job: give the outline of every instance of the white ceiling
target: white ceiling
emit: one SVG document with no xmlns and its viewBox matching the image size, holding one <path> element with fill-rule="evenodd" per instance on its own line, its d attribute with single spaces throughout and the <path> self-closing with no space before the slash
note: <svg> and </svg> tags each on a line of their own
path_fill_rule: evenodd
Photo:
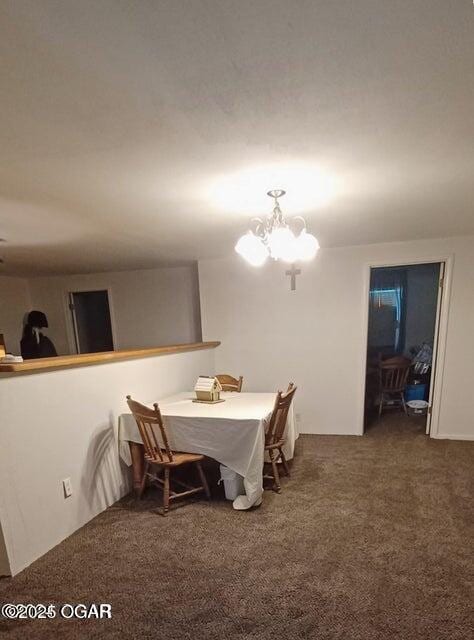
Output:
<svg viewBox="0 0 474 640">
<path fill-rule="evenodd" d="M 9 241 L 0 246 L 4 273 L 78 272 L 145 267 L 229 254 L 251 215 L 271 211 L 264 192 L 276 186 L 289 192 L 280 204 L 287 215 L 303 213 L 323 247 L 474 233 L 474 9 L 470 0 L 330 0 L 13 0 L 0 3 L 0 235 Z"/>
</svg>

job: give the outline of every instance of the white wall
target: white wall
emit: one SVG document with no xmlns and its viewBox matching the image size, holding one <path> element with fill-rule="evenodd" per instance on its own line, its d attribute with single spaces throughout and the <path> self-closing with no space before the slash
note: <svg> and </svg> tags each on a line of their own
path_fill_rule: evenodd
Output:
<svg viewBox="0 0 474 640">
<path fill-rule="evenodd" d="M 355 434 L 360 432 L 363 407 L 364 366 L 366 353 L 368 267 L 402 262 L 441 259 L 452 255 L 454 259 L 453 276 L 438 436 L 474 439 L 474 367 L 474 237 L 461 238 L 361 246 L 321 250 L 316 260 L 302 267 L 303 273 L 297 279 L 297 290 L 291 293 L 284 265 L 270 262 L 260 269 L 249 268 L 238 256 L 221 260 L 204 260 L 199 263 L 202 323 L 204 339 L 218 339 L 223 342 L 216 355 L 216 371 L 244 376 L 244 388 L 251 390 L 281 389 L 292 379 L 299 385 L 295 409 L 301 416 L 300 430 L 307 433 Z"/>
<path fill-rule="evenodd" d="M 130 470 L 119 460 L 116 433 L 118 415 L 127 410 L 125 399 L 127 393 L 144 402 L 150 403 L 178 391 L 192 388 L 199 374 L 214 373 L 214 349 L 197 351 L 39 373 L 31 375 L 1 376 L 0 383 L 1 426 L 0 437 L 0 527 L 3 531 L 12 573 L 16 574 L 126 493 L 130 487 Z M 61 480 L 68 477 L 72 480 L 73 496 L 64 499 Z"/>
<path fill-rule="evenodd" d="M 22 332 L 24 314 L 30 310 L 30 296 L 27 282 L 24 278 L 20 278 L 5 276 L 0 276 L 0 333 L 4 334 L 7 351 L 12 352 L 16 354 L 20 354 L 20 343 Z"/>
<path fill-rule="evenodd" d="M 49 324 L 48 335 L 53 341 L 59 354 L 67 354 L 71 352 L 72 336 L 68 339 L 67 292 L 72 291 L 111 288 L 111 310 L 115 331 L 116 349 L 137 348 L 201 341 L 199 306 L 198 281 L 195 265 L 190 266 L 132 271 L 63 276 L 38 277 L 29 279 L 32 305 L 47 314 Z"/>
</svg>

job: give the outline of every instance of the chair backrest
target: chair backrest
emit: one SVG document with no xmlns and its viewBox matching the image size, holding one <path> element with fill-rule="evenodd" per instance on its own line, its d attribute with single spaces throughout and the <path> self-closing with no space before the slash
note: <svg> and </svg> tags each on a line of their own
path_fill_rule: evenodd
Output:
<svg viewBox="0 0 474 640">
<path fill-rule="evenodd" d="M 157 402 L 154 404 L 152 409 L 132 399 L 130 395 L 127 395 L 127 403 L 136 421 L 143 443 L 145 451 L 145 458 L 161 462 L 173 462 L 173 453 L 170 448 L 167 434 Z M 154 428 L 156 427 L 161 436 L 163 446 L 160 446 Z"/>
<path fill-rule="evenodd" d="M 283 439 L 289 410 L 295 393 L 297 388 L 291 381 L 286 392 L 278 391 L 270 421 L 265 438 L 265 444 L 270 445 L 278 443 Z"/>
<path fill-rule="evenodd" d="M 222 387 L 222 391 L 232 391 L 241 392 L 243 380 L 243 377 L 241 376 L 237 379 L 227 374 L 220 374 L 215 376 L 219 381 Z"/>
<path fill-rule="evenodd" d="M 403 391 L 407 383 L 411 363 L 410 359 L 399 356 L 400 357 L 394 357 L 387 360 L 382 360 L 379 364 L 380 384 L 383 391 L 391 392 L 389 391 L 398 392 Z"/>
</svg>

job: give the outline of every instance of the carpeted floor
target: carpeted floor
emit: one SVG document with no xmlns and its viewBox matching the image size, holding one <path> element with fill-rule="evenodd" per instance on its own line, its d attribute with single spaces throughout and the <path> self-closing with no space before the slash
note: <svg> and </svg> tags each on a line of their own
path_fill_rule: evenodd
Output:
<svg viewBox="0 0 474 640">
<path fill-rule="evenodd" d="M 472 504 L 474 443 L 429 440 L 417 423 L 391 416 L 369 429 L 365 437 L 301 436 L 289 481 L 284 479 L 282 495 L 267 491 L 261 508 L 245 513 L 235 512 L 218 494 L 210 505 L 205 502 L 188 503 L 163 518 L 153 512 L 155 495 L 138 504 L 129 497 L 116 504 L 13 579 L 0 580 L 0 602 L 112 603 L 112 620 L 0 621 L 0 631 L 7 638 L 113 638 L 234 640 L 248 638 L 271 639 L 403 639 L 452 640 L 472 638 L 472 559 L 473 519 Z"/>
</svg>

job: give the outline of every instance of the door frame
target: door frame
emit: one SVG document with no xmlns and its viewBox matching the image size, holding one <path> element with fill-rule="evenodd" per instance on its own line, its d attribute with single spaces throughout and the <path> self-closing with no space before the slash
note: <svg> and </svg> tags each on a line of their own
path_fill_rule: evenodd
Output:
<svg viewBox="0 0 474 640">
<path fill-rule="evenodd" d="M 364 435 L 365 401 L 369 312 L 369 298 L 371 269 L 376 268 L 417 265 L 421 264 L 444 263 L 445 267 L 444 271 L 443 290 L 437 295 L 442 295 L 439 314 L 437 318 L 438 328 L 438 339 L 434 356 L 435 365 L 430 386 L 431 408 L 431 417 L 429 437 L 434 438 L 438 437 L 445 358 L 450 301 L 454 258 L 452 254 L 409 259 L 405 257 L 403 259 L 386 261 L 375 260 L 365 264 L 364 272 L 363 294 L 364 298 L 363 313 L 363 354 L 361 354 L 361 378 L 359 424 L 357 426 L 357 435 Z"/>
<path fill-rule="evenodd" d="M 67 340 L 70 352 L 70 353 L 79 355 L 76 344 L 75 330 L 71 310 L 69 306 L 71 293 L 78 293 L 98 291 L 106 291 L 108 298 L 111 327 L 113 350 L 116 350 L 117 344 L 116 335 L 117 335 L 114 309 L 112 291 L 111 287 L 101 286 L 81 286 L 79 287 L 69 287 L 63 291 L 63 304 L 66 321 L 66 326 Z"/>
</svg>

